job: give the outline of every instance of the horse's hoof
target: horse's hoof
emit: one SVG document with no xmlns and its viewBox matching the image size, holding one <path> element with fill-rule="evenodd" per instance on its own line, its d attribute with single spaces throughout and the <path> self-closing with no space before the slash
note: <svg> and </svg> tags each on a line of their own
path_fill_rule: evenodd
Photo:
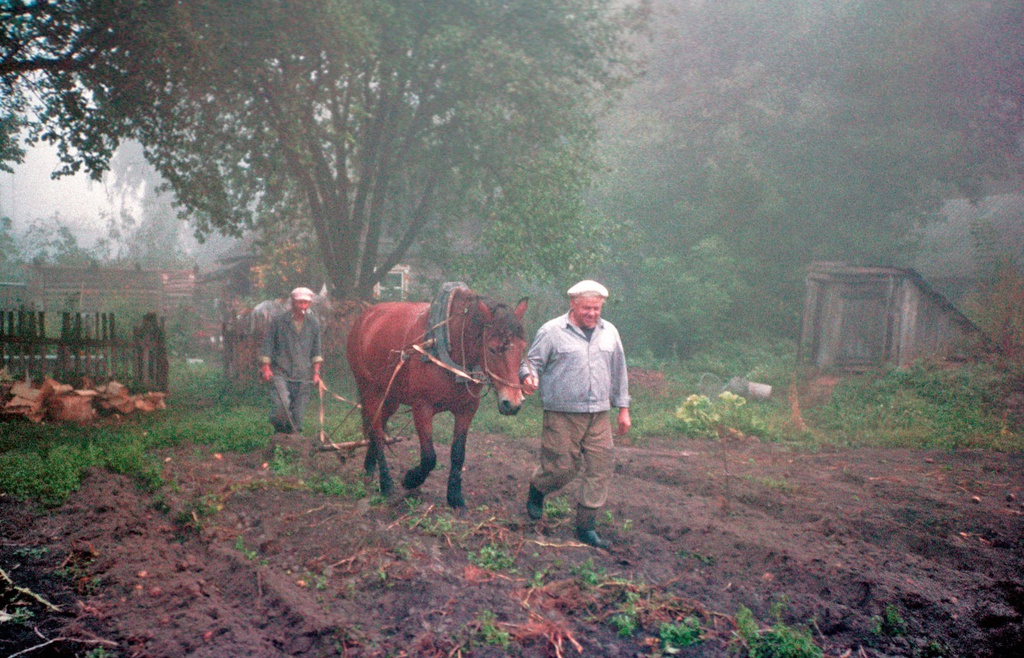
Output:
<svg viewBox="0 0 1024 658">
<path fill-rule="evenodd" d="M 460 505 L 456 505 L 452 506 L 452 511 L 455 516 L 461 518 L 465 516 L 467 511 L 467 508 L 465 504 Z"/>
<path fill-rule="evenodd" d="M 403 479 L 403 485 L 405 489 L 410 490 L 416 489 L 422 485 L 426 478 L 419 473 L 415 468 L 406 473 Z"/>
</svg>

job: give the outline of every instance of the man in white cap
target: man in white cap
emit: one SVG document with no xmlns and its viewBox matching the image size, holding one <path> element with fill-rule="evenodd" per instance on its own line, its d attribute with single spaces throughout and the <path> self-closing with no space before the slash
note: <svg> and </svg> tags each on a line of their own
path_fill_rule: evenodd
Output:
<svg viewBox="0 0 1024 658">
<path fill-rule="evenodd" d="M 264 339 L 261 356 L 261 376 L 264 381 L 273 383 L 271 394 L 272 406 L 270 422 L 278 433 L 301 433 L 304 409 L 309 396 L 310 383 L 321 385 L 320 372 L 323 359 L 321 353 L 321 331 L 318 319 L 309 310 L 313 297 L 313 291 L 304 287 L 294 288 L 290 295 L 290 312 L 282 313 L 272 318 Z"/>
<path fill-rule="evenodd" d="M 580 542 L 606 549 L 610 544 L 597 534 L 595 528 L 598 510 L 605 505 L 613 466 L 613 439 L 609 416 L 610 407 L 618 408 L 617 431 L 622 436 L 631 428 L 627 371 L 623 347 L 617 330 L 610 322 L 601 319 L 601 311 L 609 294 L 607 289 L 597 281 L 583 280 L 568 289 L 569 312 L 541 326 L 520 369 L 520 378 L 525 393 L 530 394 L 539 388 L 544 412 L 540 462 L 531 479 L 527 503 L 528 515 L 535 520 L 542 518 L 544 497 L 568 484 L 581 472 L 583 477 L 577 508 L 576 533 Z"/>
</svg>

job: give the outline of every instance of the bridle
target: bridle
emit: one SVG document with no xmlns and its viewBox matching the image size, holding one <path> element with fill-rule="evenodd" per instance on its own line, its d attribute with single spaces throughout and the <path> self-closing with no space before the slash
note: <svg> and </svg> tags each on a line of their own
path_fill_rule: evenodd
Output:
<svg viewBox="0 0 1024 658">
<path fill-rule="evenodd" d="M 489 351 L 485 339 L 488 323 L 482 322 L 480 331 L 481 369 L 491 387 L 495 389 L 497 384 L 508 388 L 520 390 L 524 387 L 518 382 L 511 382 L 498 375 L 489 367 L 487 358 Z M 460 346 L 463 362 L 466 360 L 466 328 L 469 323 L 469 306 L 462 310 L 464 317 L 459 334 Z M 484 383 L 473 377 L 466 377 L 476 384 Z M 506 349 L 511 340 L 509 337 L 503 345 Z M 468 364 L 463 363 L 463 369 L 471 370 Z M 445 320 L 450 323 L 451 317 Z"/>
</svg>

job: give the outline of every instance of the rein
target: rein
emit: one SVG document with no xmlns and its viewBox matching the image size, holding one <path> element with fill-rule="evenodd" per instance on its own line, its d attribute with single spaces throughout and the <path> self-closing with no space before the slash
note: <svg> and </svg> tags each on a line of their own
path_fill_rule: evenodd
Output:
<svg viewBox="0 0 1024 658">
<path fill-rule="evenodd" d="M 482 371 L 490 381 L 492 387 L 496 384 L 500 384 L 512 389 L 521 389 L 524 387 L 519 383 L 510 382 L 498 376 L 488 367 L 487 360 L 487 355 L 488 351 L 483 342 L 483 337 L 484 329 L 481 329 L 481 345 Z M 466 323 L 464 320 L 460 334 L 460 339 L 463 357 L 465 360 L 465 337 Z M 481 383 L 477 379 L 463 375 L 475 383 Z M 469 310 L 467 307 L 464 311 L 464 315 L 468 315 Z"/>
<path fill-rule="evenodd" d="M 467 380 L 466 385 L 473 384 L 478 385 L 489 384 L 492 388 L 497 383 L 513 389 L 523 389 L 522 384 L 510 382 L 497 375 L 487 365 L 487 348 L 481 343 L 482 367 L 486 380 L 475 377 L 461 369 L 449 365 L 428 352 L 426 348 L 432 346 L 435 339 L 431 339 L 411 344 L 408 348 L 397 351 L 399 359 L 391 375 L 380 404 L 375 413 L 373 420 L 374 424 L 379 418 L 394 382 L 403 366 L 410 360 L 410 350 L 418 353 L 437 366 Z M 460 333 L 460 343 L 463 359 L 465 359 L 465 340 L 466 322 L 463 322 Z M 451 313 L 447 318 L 424 332 L 423 336 L 428 335 L 430 331 L 443 325 L 451 326 Z M 467 316 L 470 309 L 464 308 L 462 313 Z M 481 338 L 484 333 L 481 329 Z"/>
</svg>

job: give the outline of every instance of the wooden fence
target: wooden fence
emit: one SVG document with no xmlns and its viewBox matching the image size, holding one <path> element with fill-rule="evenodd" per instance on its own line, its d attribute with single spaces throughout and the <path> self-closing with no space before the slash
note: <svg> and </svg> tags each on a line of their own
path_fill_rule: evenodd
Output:
<svg viewBox="0 0 1024 658">
<path fill-rule="evenodd" d="M 39 379 L 48 375 L 59 381 L 78 386 L 85 377 L 95 383 L 114 380 L 148 391 L 168 391 L 168 366 L 164 322 L 154 314 L 147 314 L 139 325 L 131 330 L 131 338 L 123 339 L 118 336 L 118 327 L 114 313 L 60 313 L 60 335 L 52 335 L 56 329 L 53 314 L 48 319 L 46 311 L 20 310 L 0 310 L 0 365 L 13 377 Z"/>
</svg>

